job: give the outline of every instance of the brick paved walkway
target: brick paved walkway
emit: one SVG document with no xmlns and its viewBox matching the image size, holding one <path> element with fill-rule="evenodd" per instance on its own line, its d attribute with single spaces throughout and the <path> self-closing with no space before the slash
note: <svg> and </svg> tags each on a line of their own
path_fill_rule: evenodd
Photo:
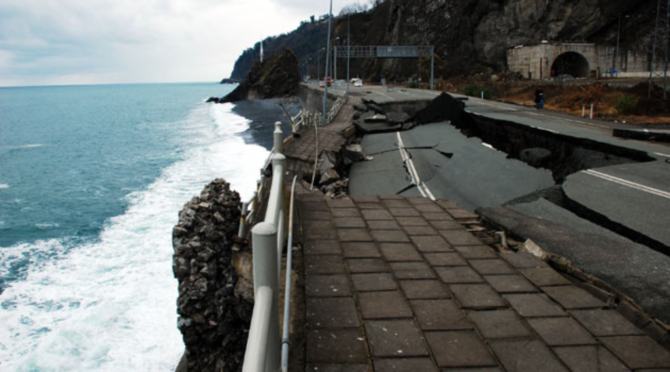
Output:
<svg viewBox="0 0 670 372">
<path fill-rule="evenodd" d="M 302 195 L 297 199 L 304 251 L 306 371 L 530 371 L 588 371 L 669 370 L 670 353 L 607 304 L 576 285 L 543 262 L 526 253 L 500 253 L 486 245 L 459 222 L 475 217 L 445 201 L 432 202 L 426 199 L 374 198 L 324 200 L 322 196 Z"/>
</svg>

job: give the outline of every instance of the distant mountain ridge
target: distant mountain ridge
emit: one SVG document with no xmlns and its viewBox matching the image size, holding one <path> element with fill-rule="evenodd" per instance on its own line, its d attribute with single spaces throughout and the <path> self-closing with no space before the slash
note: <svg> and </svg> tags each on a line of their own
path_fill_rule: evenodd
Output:
<svg viewBox="0 0 670 372">
<path fill-rule="evenodd" d="M 646 50 L 654 24 L 656 5 L 655 0 L 553 0 L 549 1 L 531 0 L 385 0 L 369 11 L 350 15 L 351 45 L 434 45 L 436 49 L 436 75 L 445 76 L 486 71 L 491 72 L 504 70 L 506 49 L 519 45 L 537 44 L 543 40 L 569 42 L 594 42 L 615 45 L 620 18 L 622 23 L 621 46 Z M 311 19 L 292 32 L 263 40 L 266 56 L 284 48 L 292 49 L 299 61 L 301 74 L 314 76 L 318 74 L 323 76 L 324 52 L 318 53 L 325 45 L 327 21 Z M 391 80 L 404 80 L 412 77 L 428 79 L 428 61 L 404 60 L 352 60 L 351 68 L 352 76 L 377 79 L 383 76 Z M 244 78 L 259 55 L 259 42 L 252 48 L 245 50 L 235 63 L 231 78 L 239 80 Z M 335 18 L 333 38 L 335 44 L 346 45 L 348 16 Z M 344 74 L 344 64 L 340 61 L 338 70 L 341 78 Z"/>
</svg>

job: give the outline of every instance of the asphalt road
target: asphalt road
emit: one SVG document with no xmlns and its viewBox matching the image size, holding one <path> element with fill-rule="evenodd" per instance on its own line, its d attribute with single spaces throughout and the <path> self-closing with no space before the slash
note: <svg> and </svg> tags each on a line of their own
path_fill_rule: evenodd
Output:
<svg viewBox="0 0 670 372">
<path fill-rule="evenodd" d="M 408 131 L 366 135 L 361 142 L 367 155 L 372 157 L 371 161 L 356 163 L 351 167 L 349 193 L 354 196 L 393 194 L 410 195 L 420 195 L 431 198 L 445 198 L 456 202 L 463 207 L 472 210 L 481 207 L 497 206 L 510 200 L 550 187 L 554 184 L 551 172 L 545 169 L 536 169 L 518 160 L 507 158 L 507 154 L 496 150 L 476 138 L 468 138 L 448 123 L 436 123 L 417 127 Z"/>
</svg>

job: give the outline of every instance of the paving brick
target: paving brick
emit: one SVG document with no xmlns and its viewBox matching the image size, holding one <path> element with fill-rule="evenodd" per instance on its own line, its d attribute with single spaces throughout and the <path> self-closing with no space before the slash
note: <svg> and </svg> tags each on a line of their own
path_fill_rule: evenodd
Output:
<svg viewBox="0 0 670 372">
<path fill-rule="evenodd" d="M 448 209 L 449 214 L 454 218 L 457 219 L 478 219 L 479 217 L 478 215 L 472 212 L 470 212 L 466 210 L 458 208 L 454 209 Z"/>
<path fill-rule="evenodd" d="M 458 253 L 452 252 L 448 253 L 425 253 L 424 256 L 426 260 L 430 265 L 435 266 L 467 266 L 467 263 Z"/>
<path fill-rule="evenodd" d="M 313 328 L 345 328 L 356 327 L 360 325 L 356 308 L 352 297 L 336 297 L 334 298 L 308 298 L 306 302 L 306 319 L 308 327 Z"/>
<path fill-rule="evenodd" d="M 359 328 L 353 329 L 324 329 L 307 331 L 306 340 L 306 356 L 307 362 L 342 363 L 367 363 L 367 349 L 364 337 Z"/>
<path fill-rule="evenodd" d="M 409 242 L 409 238 L 407 236 L 403 231 L 399 230 L 371 230 L 371 234 L 374 239 L 379 242 Z"/>
<path fill-rule="evenodd" d="M 446 330 L 460 330 L 474 328 L 468 320 L 465 314 L 452 300 L 446 299 L 439 300 L 413 300 L 411 303 L 419 327 L 425 331 Z"/>
<path fill-rule="evenodd" d="M 345 273 L 343 262 L 341 256 L 337 255 L 305 255 L 305 270 L 307 274 L 341 274 Z"/>
<path fill-rule="evenodd" d="M 498 259 L 472 259 L 468 261 L 472 267 L 478 272 L 483 275 L 498 274 L 510 274 L 515 273 L 504 260 Z"/>
<path fill-rule="evenodd" d="M 365 228 L 366 225 L 363 219 L 359 217 L 335 217 L 333 220 L 334 225 L 339 228 Z"/>
<path fill-rule="evenodd" d="M 359 217 L 360 215 L 358 209 L 354 208 L 336 208 L 331 210 L 332 215 L 335 217 Z"/>
<path fill-rule="evenodd" d="M 429 266 L 423 262 L 394 262 L 390 264 L 393 271 L 397 279 L 431 279 L 435 277 Z"/>
<path fill-rule="evenodd" d="M 426 338 L 439 367 L 471 367 L 496 366 L 497 364 L 495 360 L 489 352 L 485 344 L 477 337 L 476 333 L 469 331 L 454 331 L 450 332 L 430 332 L 426 333 Z"/>
<path fill-rule="evenodd" d="M 307 372 L 373 372 L 374 370 L 372 365 L 372 361 L 368 361 L 369 364 L 312 364 L 308 364 L 305 370 Z"/>
<path fill-rule="evenodd" d="M 569 372 L 551 352 L 547 346 L 537 340 L 499 340 L 491 342 L 491 346 L 506 370 L 509 372 Z"/>
<path fill-rule="evenodd" d="M 375 258 L 382 257 L 375 243 L 369 242 L 345 242 L 341 244 L 343 252 L 343 256 L 347 258 Z"/>
<path fill-rule="evenodd" d="M 574 309 L 597 308 L 605 306 L 605 303 L 593 296 L 585 290 L 572 285 L 569 286 L 544 287 L 543 291 L 562 306 L 567 309 Z"/>
<path fill-rule="evenodd" d="M 445 231 L 441 231 L 441 233 L 451 245 L 482 245 L 482 242 L 471 233 L 467 231 L 463 230 L 447 230 Z"/>
<path fill-rule="evenodd" d="M 567 317 L 561 317 L 557 318 L 533 318 L 528 320 L 529 323 L 548 345 L 553 346 L 582 345 L 596 343 L 595 339 L 581 326 L 573 319 Z"/>
<path fill-rule="evenodd" d="M 308 224 L 303 224 L 306 239 L 311 240 L 332 239 L 336 239 L 337 237 L 335 233 L 335 226 L 332 222 L 320 221 L 315 221 Z"/>
<path fill-rule="evenodd" d="M 562 309 L 561 307 L 551 301 L 545 294 L 507 294 L 503 296 L 520 315 L 526 317 L 536 317 L 559 316 L 567 315 Z"/>
<path fill-rule="evenodd" d="M 365 220 L 393 220 L 392 216 L 387 210 L 383 209 L 365 209 L 367 210 L 362 210 L 362 214 Z"/>
<path fill-rule="evenodd" d="M 389 272 L 390 268 L 386 262 L 381 259 L 371 258 L 373 259 L 349 259 L 346 261 L 350 272 L 353 273 L 366 273 Z"/>
<path fill-rule="evenodd" d="M 517 252 L 515 253 L 501 253 L 500 257 L 504 259 L 514 267 L 522 269 L 523 268 L 535 268 L 548 267 L 548 265 L 543 261 L 529 253 L 525 252 Z"/>
<path fill-rule="evenodd" d="M 444 212 L 425 212 L 426 213 L 423 213 L 424 218 L 425 218 L 430 221 L 452 221 L 454 220 L 448 213 Z"/>
<path fill-rule="evenodd" d="M 422 261 L 422 258 L 418 252 L 411 244 L 405 243 L 382 243 L 380 246 L 383 255 L 387 261 Z"/>
<path fill-rule="evenodd" d="M 305 368 L 305 372 L 370 372 L 372 369 L 372 367 L 365 364 L 308 364 Z"/>
<path fill-rule="evenodd" d="M 454 249 L 460 253 L 464 257 L 467 259 L 488 258 L 497 258 L 495 251 L 491 247 L 484 245 L 478 245 L 476 246 L 455 246 Z"/>
<path fill-rule="evenodd" d="M 444 199 L 440 200 L 437 200 L 436 203 L 445 209 L 455 209 L 460 208 L 459 205 L 458 205 L 451 201 Z"/>
<path fill-rule="evenodd" d="M 593 310 L 574 310 L 570 312 L 575 318 L 595 336 L 612 336 L 635 335 L 640 335 L 644 333 L 638 328 L 622 316 L 621 314 L 614 310 L 606 310 L 597 309 Z"/>
<path fill-rule="evenodd" d="M 414 323 L 410 320 L 387 320 L 385 321 L 369 321 L 365 323 L 365 326 L 372 355 L 375 357 L 424 356 L 428 354 L 422 334 Z"/>
<path fill-rule="evenodd" d="M 437 280 L 404 280 L 399 283 L 405 294 L 406 298 L 411 299 L 445 299 L 451 297 L 444 284 Z"/>
<path fill-rule="evenodd" d="M 435 203 L 431 200 L 427 198 L 421 197 L 408 197 L 407 199 L 411 204 L 416 205 L 428 204 L 432 204 Z"/>
<path fill-rule="evenodd" d="M 404 229 L 408 235 L 412 236 L 417 235 L 436 235 L 437 231 L 433 228 L 429 226 L 404 226 Z"/>
<path fill-rule="evenodd" d="M 400 229 L 400 225 L 395 221 L 391 220 L 368 220 L 367 223 L 370 229 L 379 230 L 393 230 Z"/>
<path fill-rule="evenodd" d="M 630 369 L 651 368 L 670 368 L 670 352 L 648 336 L 616 336 L 612 337 L 606 337 L 600 338 L 600 341 L 625 363 Z"/>
<path fill-rule="evenodd" d="M 329 221 L 333 218 L 329 210 L 305 210 L 301 212 L 301 218 L 305 221 Z"/>
<path fill-rule="evenodd" d="M 490 276 L 484 276 L 485 280 L 499 293 L 521 293 L 536 292 L 537 290 L 530 282 L 520 275 L 492 275 Z"/>
<path fill-rule="evenodd" d="M 358 204 L 363 203 L 379 203 L 380 199 L 376 196 L 352 196 L 351 199 L 358 203 Z"/>
<path fill-rule="evenodd" d="M 452 248 L 443 238 L 438 235 L 430 235 L 428 236 L 412 236 L 411 238 L 413 242 L 417 247 L 418 250 L 422 252 L 453 252 Z"/>
<path fill-rule="evenodd" d="M 465 266 L 456 266 L 454 267 L 436 267 L 435 271 L 444 282 L 449 284 L 460 283 L 480 283 L 484 281 L 474 270 L 469 267 Z"/>
<path fill-rule="evenodd" d="M 430 204 L 416 204 L 415 207 L 418 210 L 422 212 L 431 213 L 444 213 L 446 214 L 442 208 L 441 209 L 439 205 L 432 203 Z"/>
<path fill-rule="evenodd" d="M 441 371 L 446 372 L 503 372 L 502 369 L 495 367 L 486 367 L 482 368 L 452 368 L 444 369 Z"/>
<path fill-rule="evenodd" d="M 349 198 L 347 197 L 342 197 L 344 198 L 330 199 L 326 199 L 326 203 L 332 208 L 341 208 L 348 207 L 350 208 L 355 206 L 354 202 Z"/>
<path fill-rule="evenodd" d="M 496 293 L 488 284 L 456 284 L 450 285 L 450 289 L 453 294 L 459 301 L 462 307 L 470 309 L 486 309 L 506 307 L 506 304 L 498 293 Z"/>
<path fill-rule="evenodd" d="M 396 217 L 396 219 L 401 226 L 406 227 L 427 227 L 430 225 L 429 224 L 424 218 L 420 217 Z"/>
<path fill-rule="evenodd" d="M 305 292 L 308 297 L 334 297 L 345 296 L 343 297 L 351 296 L 349 281 L 346 275 L 307 275 L 305 278 Z"/>
<path fill-rule="evenodd" d="M 446 230 L 444 231 L 453 230 L 462 230 L 464 229 L 463 225 L 456 221 L 452 220 L 430 220 L 429 223 L 434 227 L 439 230 Z"/>
<path fill-rule="evenodd" d="M 486 338 L 501 338 L 522 337 L 531 335 L 530 331 L 524 325 L 514 311 L 507 309 L 502 310 L 482 311 L 473 311 L 468 314 L 469 318 L 474 322 L 481 333 Z"/>
<path fill-rule="evenodd" d="M 358 201 L 357 206 L 359 209 L 383 209 L 383 205 L 379 203 L 369 202 L 359 202 Z"/>
<path fill-rule="evenodd" d="M 355 229 L 337 229 L 337 236 L 341 242 L 356 241 L 372 241 L 372 238 L 366 229 Z"/>
<path fill-rule="evenodd" d="M 393 290 L 397 289 L 397 284 L 390 273 L 372 273 L 368 274 L 353 274 L 351 277 L 354 288 L 358 291 L 374 291 Z"/>
<path fill-rule="evenodd" d="M 412 204 L 411 204 L 403 198 L 401 197 L 398 199 L 388 199 L 384 198 L 382 202 L 386 207 L 391 208 L 407 208 L 412 207 Z"/>
<path fill-rule="evenodd" d="M 404 372 L 438 372 L 438 369 L 430 358 L 386 358 L 384 359 L 376 359 L 374 362 L 375 371 Z"/>
<path fill-rule="evenodd" d="M 317 210 L 320 211 L 329 211 L 329 209 L 327 204 L 324 200 L 320 200 L 318 201 L 301 201 L 300 203 L 301 209 L 303 209 L 309 211 L 313 211 Z"/>
<path fill-rule="evenodd" d="M 304 248 L 305 255 L 324 254 L 341 254 L 342 252 L 338 240 L 309 240 L 305 242 L 305 250 Z"/>
<path fill-rule="evenodd" d="M 571 284 L 568 280 L 561 275 L 550 267 L 543 268 L 539 268 L 521 269 L 520 272 L 528 279 L 537 286 L 541 286 L 564 285 Z"/>
<path fill-rule="evenodd" d="M 599 345 L 590 345 L 588 346 L 580 346 L 558 347 L 553 349 L 560 359 L 574 372 L 591 372 L 595 371 L 610 372 L 627 372 L 631 371 L 605 348 Z"/>
<path fill-rule="evenodd" d="M 389 212 L 394 216 L 399 217 L 416 217 L 420 216 L 420 214 L 416 209 L 412 208 L 389 208 Z"/>
<path fill-rule="evenodd" d="M 384 291 L 382 292 L 366 292 L 360 293 L 358 297 L 361 314 L 364 319 L 406 318 L 412 317 L 412 312 L 401 292 L 397 291 Z"/>
</svg>

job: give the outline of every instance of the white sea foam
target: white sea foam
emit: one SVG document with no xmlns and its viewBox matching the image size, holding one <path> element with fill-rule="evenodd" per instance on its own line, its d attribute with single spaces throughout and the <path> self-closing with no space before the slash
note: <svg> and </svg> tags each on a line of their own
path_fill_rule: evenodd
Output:
<svg viewBox="0 0 670 372">
<path fill-rule="evenodd" d="M 259 170 L 268 153 L 263 147 L 245 144 L 237 134 L 248 128 L 248 122 L 230 111 L 231 105 L 200 104 L 191 113 L 179 134 L 183 142 L 183 159 L 164 169 L 159 178 L 145 190 L 128 194 L 129 206 L 125 213 L 108 221 L 97 242 L 74 247 L 59 259 L 43 260 L 41 265 L 29 265 L 27 278 L 12 283 L 0 297 L 0 366 L 6 371 L 64 371 L 173 371 L 183 350 L 181 336 L 176 327 L 176 306 L 177 284 L 171 273 L 171 228 L 176 223 L 178 210 L 209 181 L 217 177 L 226 178 L 246 199 L 252 195 Z M 60 242 L 54 240 L 0 248 L 0 262 L 25 254 L 31 250 L 58 251 Z"/>
<path fill-rule="evenodd" d="M 5 189 L 9 189 L 10 186 L 9 185 L 4 183 L 0 183 L 0 190 Z"/>
</svg>

